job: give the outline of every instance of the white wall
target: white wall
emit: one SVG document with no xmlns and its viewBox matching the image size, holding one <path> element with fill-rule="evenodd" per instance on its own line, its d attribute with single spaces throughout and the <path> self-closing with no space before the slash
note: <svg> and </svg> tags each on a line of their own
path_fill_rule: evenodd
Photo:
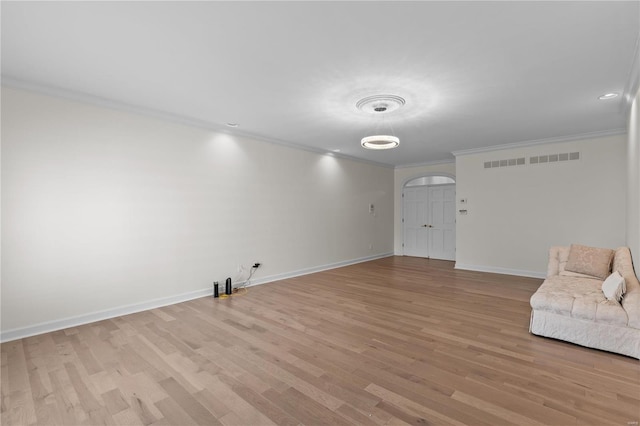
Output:
<svg viewBox="0 0 640 426">
<path fill-rule="evenodd" d="M 568 245 L 572 243 L 614 248 L 625 244 L 626 189 L 625 146 L 626 135 L 532 146 L 456 156 L 457 198 L 468 198 L 468 215 L 457 217 L 457 268 L 483 270 L 534 276 L 545 276 L 548 250 L 551 245 Z M 529 164 L 529 156 L 569 152 L 580 151 L 581 160 L 533 165 Z M 527 165 L 484 169 L 484 161 L 518 158 L 526 157 Z"/>
<path fill-rule="evenodd" d="M 636 274 L 640 277 L 640 89 L 636 94 L 632 103 L 629 116 L 628 131 L 627 156 L 627 219 L 626 223 L 627 227 L 626 241 L 631 250 Z"/>
<path fill-rule="evenodd" d="M 402 192 L 405 183 L 415 178 L 425 176 L 442 175 L 451 177 L 455 177 L 455 162 L 445 163 L 410 167 L 396 168 L 394 174 L 394 255 L 403 255 L 403 250 L 402 246 L 403 240 L 403 226 L 402 221 L 403 209 Z"/>
<path fill-rule="evenodd" d="M 393 251 L 393 169 L 386 168 L 183 125 L 101 107 L 3 87 L 2 96 L 2 328 L 5 338 L 18 330 L 36 330 L 39 324 L 63 324 L 66 318 L 89 318 L 96 312 L 114 312 L 123 307 L 210 291 L 212 281 L 238 276 L 238 264 L 248 267 L 257 261 L 264 263 L 255 276 L 260 281 L 387 254 Z M 375 215 L 368 214 L 369 203 L 375 203 Z"/>
</svg>

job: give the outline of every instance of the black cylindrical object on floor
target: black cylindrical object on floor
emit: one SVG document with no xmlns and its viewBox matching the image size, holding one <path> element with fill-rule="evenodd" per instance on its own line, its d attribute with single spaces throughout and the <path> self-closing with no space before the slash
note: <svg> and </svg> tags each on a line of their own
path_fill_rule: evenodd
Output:
<svg viewBox="0 0 640 426">
<path fill-rule="evenodd" d="M 214 291 L 213 296 L 214 298 L 218 298 L 219 296 L 219 284 L 218 282 L 214 282 Z"/>
<path fill-rule="evenodd" d="M 225 293 L 228 295 L 231 295 L 232 293 L 232 282 L 230 277 L 226 279 L 225 289 Z"/>
</svg>

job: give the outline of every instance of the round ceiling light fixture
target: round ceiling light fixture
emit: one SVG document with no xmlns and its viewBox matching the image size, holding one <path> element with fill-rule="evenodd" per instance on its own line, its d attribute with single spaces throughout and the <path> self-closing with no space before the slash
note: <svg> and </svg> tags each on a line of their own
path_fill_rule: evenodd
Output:
<svg viewBox="0 0 640 426">
<path fill-rule="evenodd" d="M 394 111 L 402 107 L 406 102 L 404 98 L 396 95 L 381 94 L 369 96 L 361 99 L 356 103 L 356 107 L 360 110 L 367 113 L 381 115 L 384 121 L 384 115 Z M 386 135 L 382 134 L 364 137 L 361 141 L 361 146 L 366 149 L 379 150 L 391 149 L 398 147 L 400 142 L 398 137 L 391 135 Z"/>
<path fill-rule="evenodd" d="M 391 149 L 399 146 L 399 138 L 389 135 L 375 135 L 371 136 L 365 137 L 361 140 L 361 146 L 368 149 L 377 150 Z"/>
</svg>

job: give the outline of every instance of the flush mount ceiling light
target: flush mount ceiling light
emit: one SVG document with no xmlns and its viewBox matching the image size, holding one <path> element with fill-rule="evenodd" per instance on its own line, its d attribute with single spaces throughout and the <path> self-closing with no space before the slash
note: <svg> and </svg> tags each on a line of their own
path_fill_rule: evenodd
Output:
<svg viewBox="0 0 640 426">
<path fill-rule="evenodd" d="M 237 123 L 228 122 L 228 123 L 225 124 L 229 127 L 236 128 L 240 125 Z"/>
<path fill-rule="evenodd" d="M 619 94 L 617 93 L 611 92 L 613 93 L 609 93 L 599 96 L 598 100 L 607 100 L 615 98 L 619 96 Z"/>
<path fill-rule="evenodd" d="M 398 109 L 405 104 L 405 100 L 398 95 L 375 95 L 366 97 L 360 100 L 356 103 L 356 107 L 360 110 L 364 112 L 376 115 L 380 115 L 383 121 L 385 115 Z M 367 149 L 378 150 L 390 149 L 398 147 L 400 142 L 398 137 L 391 135 L 380 134 L 364 137 L 361 141 L 361 146 Z"/>
</svg>

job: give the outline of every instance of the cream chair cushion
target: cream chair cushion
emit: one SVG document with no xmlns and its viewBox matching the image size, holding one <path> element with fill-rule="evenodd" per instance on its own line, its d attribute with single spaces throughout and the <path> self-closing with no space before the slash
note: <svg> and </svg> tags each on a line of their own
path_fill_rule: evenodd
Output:
<svg viewBox="0 0 640 426">
<path fill-rule="evenodd" d="M 566 271 L 592 276 L 603 280 L 608 277 L 611 272 L 611 264 L 614 254 L 614 250 L 603 248 L 599 248 L 572 244 L 570 248 L 567 262 L 565 266 Z"/>
<path fill-rule="evenodd" d="M 607 300 L 602 290 L 602 281 L 597 279 L 588 279 L 577 277 L 555 276 L 546 279 L 539 289 L 530 299 L 531 307 L 535 310 L 545 311 L 566 316 L 573 318 L 617 325 L 626 326 L 629 318 L 619 302 Z"/>
</svg>

